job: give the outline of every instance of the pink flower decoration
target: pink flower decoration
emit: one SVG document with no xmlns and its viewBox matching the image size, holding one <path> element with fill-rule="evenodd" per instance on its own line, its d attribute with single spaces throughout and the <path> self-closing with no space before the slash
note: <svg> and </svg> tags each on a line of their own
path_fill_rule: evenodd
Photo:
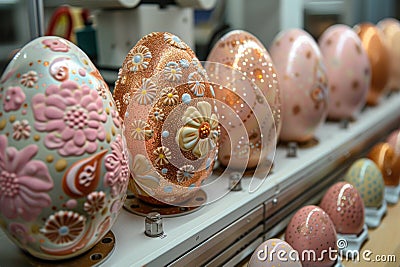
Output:
<svg viewBox="0 0 400 267">
<path fill-rule="evenodd" d="M 66 81 L 59 85 L 51 85 L 46 88 L 45 94 L 36 94 L 32 99 L 32 110 L 36 121 L 34 125 L 37 131 L 42 131 L 49 132 L 44 141 L 45 146 L 50 149 L 58 149 L 58 153 L 63 156 L 80 156 L 86 152 L 92 154 L 97 150 L 97 140 L 103 141 L 106 135 L 103 124 L 107 121 L 107 117 L 103 109 L 103 103 L 97 92 L 86 85 L 79 86 L 75 81 Z"/>
<path fill-rule="evenodd" d="M 50 48 L 52 51 L 57 52 L 68 52 L 69 50 L 69 46 L 60 39 L 45 39 L 47 40 L 43 40 L 42 42 L 45 46 Z"/>
<path fill-rule="evenodd" d="M 111 193 L 112 197 L 116 197 L 125 191 L 127 186 L 128 181 L 130 172 L 129 172 L 127 151 L 125 149 L 121 135 L 118 135 L 115 141 L 111 144 L 112 152 L 105 157 L 105 165 L 107 172 L 105 176 L 105 186 L 111 186 Z"/>
<path fill-rule="evenodd" d="M 120 128 L 122 123 L 121 119 L 119 115 L 119 112 L 118 111 L 113 109 L 112 111 L 111 109 L 111 113 L 114 124 L 117 128 Z"/>
<path fill-rule="evenodd" d="M 31 159 L 38 153 L 38 147 L 35 145 L 29 145 L 19 151 L 12 147 L 8 147 L 8 140 L 3 134 L 0 138 L 0 213 L 9 219 L 14 219 L 20 216 L 23 220 L 32 221 L 41 213 L 42 209 L 51 205 L 51 200 L 49 196 L 46 192 L 53 188 L 53 182 L 48 171 L 47 166 L 41 161 Z"/>
<path fill-rule="evenodd" d="M 10 87 L 6 90 L 5 95 L 3 101 L 4 109 L 6 112 L 18 110 L 22 105 L 26 98 L 25 94 L 21 88 L 19 87 Z"/>
<path fill-rule="evenodd" d="M 35 241 L 35 240 L 31 235 L 30 237 L 29 232 L 25 225 L 18 223 L 10 223 L 9 226 L 9 231 L 13 237 L 20 241 L 23 245 L 26 245 L 28 243 L 34 243 Z"/>
</svg>

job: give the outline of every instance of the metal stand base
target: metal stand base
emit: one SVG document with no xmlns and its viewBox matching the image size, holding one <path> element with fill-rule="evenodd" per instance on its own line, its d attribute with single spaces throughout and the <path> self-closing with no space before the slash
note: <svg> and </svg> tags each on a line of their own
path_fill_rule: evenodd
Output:
<svg viewBox="0 0 400 267">
<path fill-rule="evenodd" d="M 386 186 L 385 189 L 385 200 L 390 204 L 395 204 L 399 201 L 400 193 L 400 185 L 396 186 Z"/>
<path fill-rule="evenodd" d="M 384 200 L 381 207 L 377 209 L 375 208 L 373 208 L 365 207 L 365 222 L 369 228 L 375 228 L 379 226 L 381 222 L 382 217 L 383 217 L 387 210 L 387 205 L 386 200 Z"/>
<path fill-rule="evenodd" d="M 346 257 L 346 258 L 354 256 L 352 252 L 351 254 L 350 252 L 359 251 L 362 245 L 368 238 L 368 228 L 366 224 L 364 224 L 362 232 L 358 235 L 350 234 L 337 234 L 337 238 L 346 240 L 346 245 L 342 247 L 344 248 L 339 248 L 340 250 L 340 255 Z"/>
<path fill-rule="evenodd" d="M 199 189 L 193 197 L 185 202 L 184 202 L 182 206 L 174 206 L 170 205 L 160 206 L 152 205 L 143 201 L 142 201 L 133 195 L 128 195 L 128 196 L 124 204 L 124 208 L 130 212 L 145 217 L 149 213 L 154 212 L 158 212 L 163 218 L 170 217 L 174 217 L 186 215 L 191 213 L 197 210 L 203 206 L 207 199 L 206 192 L 201 189 Z"/>
<path fill-rule="evenodd" d="M 115 237 L 112 231 L 109 231 L 102 239 L 101 241 L 97 243 L 94 247 L 85 253 L 76 257 L 70 259 L 54 261 L 48 261 L 39 259 L 27 254 L 26 255 L 29 261 L 32 266 L 41 267 L 60 267 L 58 266 L 66 267 L 89 266 L 98 266 L 102 264 L 112 253 L 114 249 L 115 245 Z"/>
</svg>

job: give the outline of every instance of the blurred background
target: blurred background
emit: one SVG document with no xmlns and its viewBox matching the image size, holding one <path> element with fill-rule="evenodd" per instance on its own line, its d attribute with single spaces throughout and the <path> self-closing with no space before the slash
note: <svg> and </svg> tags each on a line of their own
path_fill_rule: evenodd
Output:
<svg viewBox="0 0 400 267">
<path fill-rule="evenodd" d="M 2 72 L 15 51 L 35 37 L 43 35 L 57 35 L 73 41 L 89 55 L 110 85 L 114 83 L 118 69 L 126 55 L 140 38 L 151 31 L 169 31 L 181 37 L 196 53 L 200 60 L 205 60 L 213 44 L 225 33 L 233 29 L 243 29 L 257 36 L 267 48 L 278 32 L 284 29 L 297 27 L 303 28 L 316 38 L 328 27 L 333 24 L 342 23 L 352 26 L 360 22 L 368 21 L 374 23 L 386 17 L 400 18 L 400 0 L 344 0 L 340 1 L 318 0 L 164 0 L 157 1 L 145 0 L 0 0 L 0 68 Z"/>
</svg>

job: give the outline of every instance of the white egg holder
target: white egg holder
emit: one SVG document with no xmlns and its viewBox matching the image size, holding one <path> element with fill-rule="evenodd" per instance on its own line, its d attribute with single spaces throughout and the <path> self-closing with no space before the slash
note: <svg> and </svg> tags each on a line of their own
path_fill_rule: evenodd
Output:
<svg viewBox="0 0 400 267">
<path fill-rule="evenodd" d="M 337 233 L 337 240 L 341 239 L 345 241 L 343 244 L 343 247 L 339 247 L 340 244 L 338 244 L 339 249 L 339 253 L 342 257 L 349 258 L 353 255 L 352 252 L 359 252 L 363 244 L 368 238 L 368 228 L 366 224 L 365 225 L 364 223 L 363 228 L 361 233 L 357 235 L 353 234 L 343 234 Z"/>
<path fill-rule="evenodd" d="M 385 186 L 385 200 L 390 204 L 394 204 L 398 203 L 400 196 L 400 184 L 397 186 Z"/>
<path fill-rule="evenodd" d="M 287 223 L 282 223 L 289 214 L 283 209 L 291 203 L 295 205 L 300 197 L 306 197 L 310 198 L 317 194 L 309 188 L 317 184 L 322 184 L 330 174 L 339 168 L 364 155 L 365 151 L 388 134 L 392 130 L 397 127 L 400 120 L 400 94 L 396 93 L 376 107 L 368 107 L 360 115 L 358 120 L 350 123 L 348 129 L 342 129 L 338 123 L 328 122 L 318 129 L 316 134 L 319 144 L 311 148 L 299 149 L 297 157 L 287 159 L 285 147 L 278 147 L 276 152 L 273 172 L 261 186 L 258 190 L 252 193 L 248 192 L 250 179 L 242 179 L 243 191 L 231 192 L 216 202 L 206 205 L 197 211 L 184 216 L 172 218 L 163 218 L 165 235 L 155 238 L 147 237 L 144 233 L 144 217 L 122 210 L 112 229 L 116 239 L 114 251 L 102 266 L 161 266 L 173 264 L 184 267 L 185 259 L 193 264 L 202 260 L 206 257 L 217 257 L 243 240 L 243 244 L 230 254 L 228 260 L 234 265 L 238 263 L 232 259 L 241 260 L 252 253 L 252 249 L 247 249 L 254 240 L 260 240 L 260 236 L 268 230 L 263 222 L 268 222 L 270 228 L 274 227 L 277 235 L 284 230 Z M 28 266 L 29 262 L 25 254 L 7 238 L 4 232 L 0 231 L 0 266 Z M 217 184 L 207 191 L 207 195 L 218 194 L 220 190 L 229 186 L 229 179 L 219 179 Z M 293 206 L 292 212 L 298 207 Z M 280 216 L 273 220 L 275 215 Z"/>
<path fill-rule="evenodd" d="M 365 207 L 365 221 L 366 225 L 370 228 L 375 228 L 379 226 L 384 215 L 386 214 L 387 210 L 387 203 L 385 199 L 384 199 L 381 206 L 379 208 L 369 207 Z"/>
</svg>

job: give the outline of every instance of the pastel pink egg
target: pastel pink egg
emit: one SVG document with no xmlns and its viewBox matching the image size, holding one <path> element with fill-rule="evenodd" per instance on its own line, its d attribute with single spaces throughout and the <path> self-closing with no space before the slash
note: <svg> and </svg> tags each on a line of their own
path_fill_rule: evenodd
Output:
<svg viewBox="0 0 400 267">
<path fill-rule="evenodd" d="M 367 55 L 357 34 L 349 27 L 345 25 L 338 24 L 328 28 L 319 39 L 319 45 L 324 58 L 324 62 L 327 70 L 328 80 L 330 90 L 329 93 L 328 117 L 335 120 L 348 119 L 355 119 L 365 104 L 371 77 L 370 63 Z"/>
<path fill-rule="evenodd" d="M 335 226 L 336 231 L 341 234 L 352 234 L 359 235 L 363 229 L 364 223 L 364 207 L 362 198 L 355 187 L 349 183 L 345 182 L 338 182 L 329 188 L 325 194 L 319 206 L 329 215 Z"/>
<path fill-rule="evenodd" d="M 305 142 L 311 140 L 314 136 L 316 129 L 324 122 L 327 115 L 328 107 L 328 87 L 327 76 L 324 65 L 322 55 L 317 44 L 308 33 L 301 29 L 291 29 L 282 32 L 276 36 L 270 50 L 271 56 L 275 65 L 282 94 L 282 127 L 280 137 L 281 141 L 288 141 Z"/>
<path fill-rule="evenodd" d="M 299 255 L 303 255 L 304 250 L 316 255 L 316 259 L 308 258 L 301 258 L 303 267 L 324 267 L 333 266 L 335 262 L 332 257 L 329 257 L 329 253 L 324 253 L 321 251 L 327 251 L 337 250 L 336 239 L 336 233 L 334 225 L 327 213 L 319 207 L 312 205 L 304 207 L 297 211 L 288 224 L 285 234 L 285 239 L 289 245 L 298 251 Z"/>
</svg>

